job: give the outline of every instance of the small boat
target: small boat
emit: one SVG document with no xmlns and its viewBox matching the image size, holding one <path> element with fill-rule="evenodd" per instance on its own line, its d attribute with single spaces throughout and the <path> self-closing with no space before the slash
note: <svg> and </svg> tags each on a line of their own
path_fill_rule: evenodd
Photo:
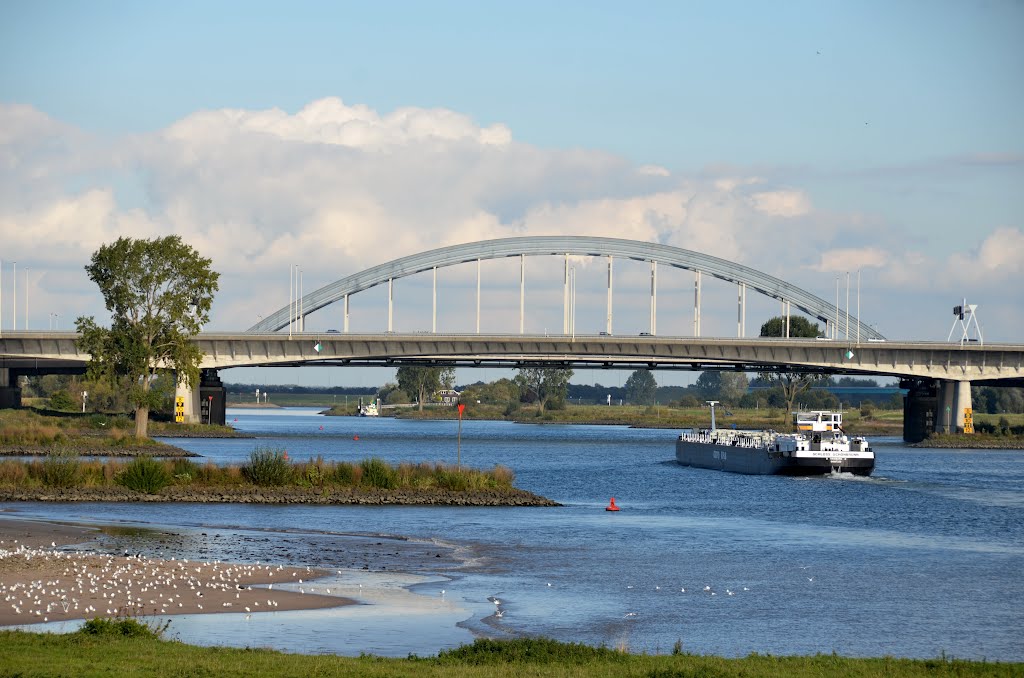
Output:
<svg viewBox="0 0 1024 678">
<path fill-rule="evenodd" d="M 374 417 L 379 416 L 379 412 L 376 403 L 370 403 L 365 405 L 360 405 L 359 410 L 359 416 L 366 417 Z"/>
<path fill-rule="evenodd" d="M 766 430 L 718 429 L 715 424 L 715 402 L 710 400 L 712 425 L 710 429 L 684 430 L 676 441 L 676 459 L 681 465 L 746 474 L 782 475 L 822 475 L 832 473 L 849 473 L 866 476 L 873 472 L 875 461 L 874 453 L 866 439 L 859 436 L 849 436 L 842 430 L 842 412 L 828 411 L 794 412 L 795 433 L 789 434 Z"/>
</svg>

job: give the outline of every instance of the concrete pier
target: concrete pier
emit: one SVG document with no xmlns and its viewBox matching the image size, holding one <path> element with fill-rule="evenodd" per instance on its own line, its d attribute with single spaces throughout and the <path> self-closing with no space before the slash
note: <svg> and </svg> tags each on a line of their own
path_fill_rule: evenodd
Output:
<svg viewBox="0 0 1024 678">
<path fill-rule="evenodd" d="M 17 376 L 13 374 L 11 370 L 7 368 L 0 368 L 0 408 L 17 408 L 21 406 L 21 390 L 18 386 L 18 381 Z"/>
</svg>

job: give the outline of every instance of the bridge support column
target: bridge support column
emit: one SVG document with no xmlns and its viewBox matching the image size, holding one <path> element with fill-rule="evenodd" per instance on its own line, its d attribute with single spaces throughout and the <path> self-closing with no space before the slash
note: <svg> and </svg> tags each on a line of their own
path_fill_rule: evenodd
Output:
<svg viewBox="0 0 1024 678">
<path fill-rule="evenodd" d="M 201 374 L 199 389 L 199 405 L 200 423 L 226 425 L 226 390 L 216 370 L 204 369 Z"/>
<path fill-rule="evenodd" d="M 939 406 L 938 417 L 935 428 L 935 432 L 947 433 L 954 432 L 956 425 L 956 390 L 959 382 L 947 381 L 941 381 L 939 389 Z"/>
<path fill-rule="evenodd" d="M 13 374 L 9 368 L 0 368 L 0 409 L 17 408 L 21 407 L 21 390 L 18 386 L 17 376 Z"/>
<path fill-rule="evenodd" d="M 900 387 L 909 390 L 904 397 L 904 419 L 903 438 L 905 442 L 912 443 L 920 442 L 936 429 L 938 422 L 936 415 L 938 406 L 938 382 L 930 379 L 905 379 L 900 381 Z"/>
<path fill-rule="evenodd" d="M 963 432 L 966 418 L 966 411 L 972 409 L 971 390 L 971 381 L 960 381 L 955 383 L 955 398 L 954 411 L 955 415 L 954 420 L 957 432 Z"/>
<path fill-rule="evenodd" d="M 183 417 L 182 423 L 190 424 L 199 423 L 199 394 L 197 390 L 189 387 L 179 380 L 176 385 L 175 394 L 175 410 L 179 410 L 178 404 L 180 399 L 183 407 L 181 408 Z"/>
</svg>

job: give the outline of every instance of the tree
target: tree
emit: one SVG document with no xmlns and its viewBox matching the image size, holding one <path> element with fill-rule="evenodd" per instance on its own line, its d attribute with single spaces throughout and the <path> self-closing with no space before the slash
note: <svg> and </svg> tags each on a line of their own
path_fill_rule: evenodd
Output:
<svg viewBox="0 0 1024 678">
<path fill-rule="evenodd" d="M 748 388 L 748 380 L 745 372 L 721 372 L 720 390 L 719 395 L 722 401 L 731 404 L 737 404 L 746 393 Z"/>
<path fill-rule="evenodd" d="M 568 389 L 568 383 L 573 374 L 572 369 L 546 368 L 520 368 L 515 380 L 520 390 L 520 397 L 528 402 L 537 401 L 539 415 L 549 404 L 553 407 L 564 403 Z"/>
<path fill-rule="evenodd" d="M 780 386 L 786 403 L 787 412 L 792 412 L 795 400 L 802 393 L 816 383 L 826 380 L 828 375 L 808 373 L 784 372 L 760 372 L 758 377 L 769 384 Z M 789 337 L 813 338 L 821 335 L 821 331 L 817 323 L 812 323 L 807 319 L 800 316 L 791 316 Z M 762 325 L 760 336 L 765 337 L 781 337 L 785 332 L 785 318 L 779 317 L 774 317 Z"/>
<path fill-rule="evenodd" d="M 822 335 L 822 331 L 817 323 L 812 323 L 806 318 L 802 316 L 790 316 L 790 327 L 788 336 L 798 338 L 814 338 Z M 785 337 L 786 318 L 779 316 L 772 318 L 762 325 L 761 329 L 760 336 L 765 337 Z"/>
<path fill-rule="evenodd" d="M 151 390 L 152 382 L 161 371 L 174 370 L 178 381 L 193 389 L 197 384 L 202 353 L 191 340 L 208 320 L 214 294 L 218 289 L 219 274 L 210 270 L 211 260 L 201 256 L 178 236 L 174 235 L 148 240 L 120 237 L 115 243 L 101 246 L 92 256 L 90 264 L 85 267 L 90 279 L 99 286 L 111 318 L 111 327 L 98 326 L 93 317 L 79 317 L 75 324 L 79 334 L 78 347 L 92 356 L 87 369 L 89 379 L 102 379 L 113 383 L 121 376 L 129 382 L 129 401 L 135 413 L 136 437 L 147 437 L 149 409 L 159 405 L 157 394 Z"/>
<path fill-rule="evenodd" d="M 655 400 L 657 385 L 656 381 L 650 370 L 646 369 L 636 369 L 626 381 L 625 386 L 627 398 L 632 403 L 647 405 L 653 404 Z"/>
<path fill-rule="evenodd" d="M 716 370 L 709 370 L 701 373 L 694 385 L 701 398 L 708 400 L 720 400 L 721 382 L 721 372 Z"/>
<path fill-rule="evenodd" d="M 416 395 L 419 411 L 422 411 L 424 402 L 427 396 L 443 388 L 452 388 L 455 377 L 455 371 L 454 367 L 437 368 L 414 366 L 402 366 L 397 369 L 396 378 L 399 389 L 411 396 Z"/>
</svg>

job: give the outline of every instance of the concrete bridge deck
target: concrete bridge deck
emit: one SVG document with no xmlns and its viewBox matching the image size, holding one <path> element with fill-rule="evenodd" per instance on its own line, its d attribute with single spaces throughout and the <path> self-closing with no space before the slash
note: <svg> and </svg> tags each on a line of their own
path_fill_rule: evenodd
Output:
<svg viewBox="0 0 1024 678">
<path fill-rule="evenodd" d="M 419 332 L 354 334 L 326 333 L 281 334 L 203 333 L 194 338 L 204 355 L 201 368 L 217 370 L 235 367 L 302 365 L 306 364 L 365 365 L 416 363 L 468 366 L 505 366 L 542 365 L 623 368 L 690 369 L 739 368 L 752 371 L 765 368 L 962 381 L 1024 380 L 1024 345 L 930 342 L 858 342 L 811 339 L 681 337 L 586 335 L 444 334 Z M 90 357 L 77 349 L 75 332 L 6 331 L 0 339 L 0 368 L 20 373 L 51 372 L 59 368 L 82 368 Z"/>
</svg>

